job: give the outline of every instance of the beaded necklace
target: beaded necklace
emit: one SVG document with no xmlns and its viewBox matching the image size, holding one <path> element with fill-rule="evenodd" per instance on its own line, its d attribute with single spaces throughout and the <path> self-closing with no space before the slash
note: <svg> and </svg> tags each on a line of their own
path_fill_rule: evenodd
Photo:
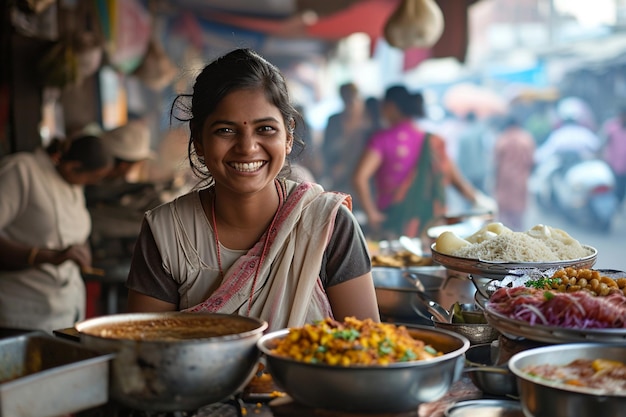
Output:
<svg viewBox="0 0 626 417">
<path fill-rule="evenodd" d="M 274 226 L 279 213 L 284 201 L 286 190 L 278 180 L 275 180 L 276 189 L 278 190 L 279 204 L 268 229 L 267 229 L 261 256 L 257 264 L 248 301 L 247 316 L 250 316 L 251 307 L 260 268 L 265 259 L 266 252 L 271 234 L 275 233 Z M 212 210 L 212 224 L 214 232 L 215 243 L 217 251 L 217 258 L 221 282 L 224 280 L 224 274 L 221 259 L 221 254 L 218 230 L 217 226 L 215 208 L 215 193 L 213 193 Z"/>
</svg>

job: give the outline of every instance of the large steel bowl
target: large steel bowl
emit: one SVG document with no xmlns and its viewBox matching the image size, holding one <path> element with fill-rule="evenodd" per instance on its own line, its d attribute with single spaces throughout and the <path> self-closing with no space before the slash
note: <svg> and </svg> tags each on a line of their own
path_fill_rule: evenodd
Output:
<svg viewBox="0 0 626 417">
<path fill-rule="evenodd" d="M 86 320 L 75 324 L 82 344 L 93 350 L 116 353 L 111 365 L 110 396 L 118 402 L 134 409 L 164 412 L 196 410 L 202 406 L 221 401 L 240 391 L 256 372 L 260 352 L 255 345 L 267 327 L 267 323 L 257 319 L 232 315 L 174 312 L 170 313 L 136 313 L 109 315 Z M 114 336 L 104 332 L 114 331 L 125 325 L 124 336 Z M 140 333 L 150 325 L 150 337 Z"/>
<path fill-rule="evenodd" d="M 471 281 L 449 275 L 445 268 L 438 266 L 428 267 L 409 267 L 405 268 L 385 267 L 372 267 L 372 274 L 380 313 L 384 316 L 398 320 L 420 318 L 428 322 L 431 315 L 416 296 L 417 288 L 414 280 L 419 279 L 425 290 L 425 295 L 442 305 L 449 306 L 456 302 L 466 303 L 472 302 L 476 290 Z"/>
<path fill-rule="evenodd" d="M 587 417 L 591 416 L 614 417 L 623 416 L 626 409 L 626 392 L 616 395 L 602 395 L 587 388 L 564 385 L 533 377 L 522 370 L 527 366 L 541 364 L 566 365 L 577 359 L 604 359 L 624 361 L 626 357 L 626 345 L 619 346 L 591 343 L 574 343 L 548 346 L 531 349 L 515 354 L 508 362 L 510 370 L 516 375 L 523 411 L 526 417 Z"/>
<path fill-rule="evenodd" d="M 498 262 L 459 257 L 439 252 L 435 248 L 436 243 L 431 246 L 432 257 L 433 261 L 449 269 L 473 275 L 477 277 L 502 280 L 514 270 L 531 269 L 535 269 L 544 271 L 552 269 L 556 269 L 570 267 L 577 269 L 590 268 L 594 265 L 597 259 L 598 251 L 593 247 L 586 245 L 582 246 L 589 251 L 589 255 L 581 258 L 569 260 L 540 262 Z"/>
<path fill-rule="evenodd" d="M 296 401 L 306 406 L 323 409 L 355 413 L 388 413 L 416 410 L 420 403 L 438 400 L 446 394 L 452 384 L 460 378 L 464 365 L 464 353 L 469 347 L 469 341 L 461 335 L 431 327 L 414 325 L 407 327 L 414 338 L 422 340 L 445 354 L 434 359 L 396 363 L 385 366 L 354 366 L 346 367 L 307 363 L 275 355 L 272 351 L 278 340 L 288 336 L 290 329 L 285 329 L 266 334 L 258 341 L 258 347 L 266 357 L 268 369 L 275 382 Z"/>
</svg>

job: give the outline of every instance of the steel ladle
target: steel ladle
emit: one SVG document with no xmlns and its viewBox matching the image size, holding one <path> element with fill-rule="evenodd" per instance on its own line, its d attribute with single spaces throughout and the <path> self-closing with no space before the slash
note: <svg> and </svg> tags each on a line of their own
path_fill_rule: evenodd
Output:
<svg viewBox="0 0 626 417">
<path fill-rule="evenodd" d="M 437 320 L 445 322 L 451 322 L 452 318 L 452 314 L 449 312 L 442 306 L 426 294 L 426 290 L 422 282 L 416 274 L 406 273 L 402 275 L 413 284 L 417 290 L 415 293 L 417 297 L 424 306 Z M 416 306 L 412 305 L 413 309 L 421 316 L 423 315 Z"/>
</svg>

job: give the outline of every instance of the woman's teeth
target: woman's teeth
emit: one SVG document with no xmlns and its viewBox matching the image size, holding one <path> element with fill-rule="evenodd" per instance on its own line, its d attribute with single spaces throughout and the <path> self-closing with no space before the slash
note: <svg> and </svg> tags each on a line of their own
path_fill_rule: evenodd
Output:
<svg viewBox="0 0 626 417">
<path fill-rule="evenodd" d="M 239 171 L 246 172 L 252 172 L 257 170 L 262 167 L 263 163 L 264 162 L 253 162 L 251 163 L 232 163 L 231 166 L 237 170 Z"/>
</svg>

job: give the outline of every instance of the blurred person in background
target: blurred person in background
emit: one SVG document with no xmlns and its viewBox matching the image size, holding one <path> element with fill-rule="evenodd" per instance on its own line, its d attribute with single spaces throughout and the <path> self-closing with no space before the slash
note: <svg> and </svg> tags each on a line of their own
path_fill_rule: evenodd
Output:
<svg viewBox="0 0 626 417">
<path fill-rule="evenodd" d="M 381 107 L 381 101 L 377 97 L 369 96 L 365 101 L 365 109 L 369 120 L 371 124 L 369 131 L 364 134 L 365 138 L 369 139 L 373 134 L 377 132 L 383 128 L 382 122 Z"/>
<path fill-rule="evenodd" d="M 299 182 L 316 182 L 316 173 L 319 174 L 323 171 L 322 162 L 323 162 L 316 145 L 313 140 L 312 130 L 306 120 L 303 105 L 295 105 L 294 107 L 298 113 L 300 121 L 296 125 L 294 134 L 303 141 L 303 148 L 299 154 L 292 157 L 291 164 L 292 171 L 289 178 Z"/>
<path fill-rule="evenodd" d="M 517 119 L 512 116 L 504 120 L 501 132 L 496 139 L 494 150 L 495 182 L 494 193 L 498 206 L 498 216 L 500 221 L 508 227 L 515 231 L 525 230 L 524 223 L 524 216 L 528 202 L 528 182 L 534 164 L 533 159 L 535 148 L 535 141 L 532 135 L 522 127 Z"/>
<path fill-rule="evenodd" d="M 113 165 L 113 159 L 101 139 L 94 136 L 80 136 L 68 141 L 53 141 L 47 149 L 38 149 L 31 153 L 22 152 L 7 156 L 0 163 L 0 257 L 0 327 L 35 329 L 47 331 L 72 327 L 76 321 L 85 319 L 86 301 L 85 288 L 81 271 L 91 267 L 91 252 L 87 242 L 91 229 L 90 217 L 85 204 L 83 186 L 100 182 L 110 171 Z"/>
<path fill-rule="evenodd" d="M 618 115 L 606 121 L 603 126 L 600 133 L 604 141 L 602 156 L 611 168 L 615 176 L 616 184 L 616 196 L 620 205 L 623 203 L 626 193 L 626 102 L 619 107 Z"/>
<path fill-rule="evenodd" d="M 487 178 L 490 173 L 491 167 L 490 161 L 492 152 L 490 133 L 487 124 L 483 121 L 478 119 L 477 115 L 473 112 L 469 112 L 465 117 L 465 122 L 463 130 L 459 133 L 458 142 L 458 151 L 457 164 L 461 173 L 474 187 L 483 192 L 487 192 Z"/>
<path fill-rule="evenodd" d="M 412 94 L 403 86 L 399 85 L 387 88 L 382 105 L 382 115 L 387 127 L 374 134 L 368 143 L 355 170 L 353 178 L 356 195 L 360 201 L 367 216 L 368 231 L 381 238 L 392 238 L 404 235 L 411 237 L 418 237 L 430 221 L 446 213 L 446 185 L 451 184 L 469 201 L 473 204 L 488 200 L 474 189 L 468 181 L 463 178 L 455 164 L 447 155 L 444 142 L 441 137 L 419 129 L 414 119 L 423 115 L 423 100 L 420 93 Z M 375 187 L 370 188 L 370 182 L 373 178 Z"/>
<path fill-rule="evenodd" d="M 159 189 L 156 183 L 136 180 L 136 173 L 142 163 L 154 156 L 151 148 L 150 131 L 145 121 L 138 118 L 132 118 L 129 122 L 119 127 L 100 133 L 103 141 L 109 152 L 114 158 L 114 167 L 104 180 L 97 184 L 86 187 L 85 192 L 87 204 L 93 224 L 90 240 L 93 251 L 95 264 L 106 269 L 109 275 L 121 265 L 126 265 L 126 270 L 120 274 L 120 280 L 125 279 L 136 239 L 141 228 L 141 224 L 145 211 L 162 203 Z"/>
<path fill-rule="evenodd" d="M 342 111 L 329 117 L 324 133 L 322 148 L 326 178 L 322 182 L 326 189 L 343 192 L 354 195 L 351 177 L 359 157 L 367 142 L 373 124 L 367 113 L 364 100 L 355 83 L 346 83 L 340 86 L 339 91 L 344 107 Z"/>
<path fill-rule="evenodd" d="M 601 141 L 598 135 L 588 127 L 590 117 L 585 106 L 577 100 L 570 100 L 566 98 L 560 101 L 557 106 L 557 114 L 562 123 L 551 132 L 544 143 L 535 149 L 534 160 L 535 164 L 540 164 L 547 161 L 551 158 L 557 156 L 574 155 L 578 158 L 584 159 L 596 156 L 601 146 Z"/>
</svg>

